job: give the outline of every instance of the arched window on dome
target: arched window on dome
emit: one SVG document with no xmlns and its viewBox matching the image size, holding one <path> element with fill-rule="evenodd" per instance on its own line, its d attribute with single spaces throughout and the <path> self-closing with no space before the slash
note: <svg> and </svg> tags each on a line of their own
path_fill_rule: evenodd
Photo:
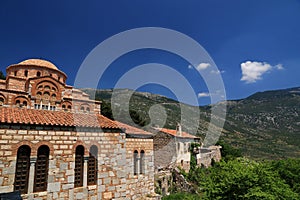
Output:
<svg viewBox="0 0 300 200">
<path fill-rule="evenodd" d="M 4 98 L 0 96 L 0 106 L 4 105 L 5 98 L 4 100 Z"/>
<path fill-rule="evenodd" d="M 25 70 L 24 72 L 24 76 L 27 77 L 28 77 L 28 70 Z"/>
<path fill-rule="evenodd" d="M 20 106 L 20 100 L 16 100 L 16 105 L 19 106 Z"/>
<path fill-rule="evenodd" d="M 17 71 L 18 70 L 14 71 L 14 76 L 17 76 Z"/>
<path fill-rule="evenodd" d="M 51 96 L 51 100 L 54 101 L 56 100 L 56 94 L 52 94 Z"/>
<path fill-rule="evenodd" d="M 48 100 L 49 100 L 50 93 L 48 92 L 44 92 L 43 97 L 43 99 Z"/>
<path fill-rule="evenodd" d="M 40 99 L 42 95 L 41 91 L 40 93 L 39 91 L 36 96 L 39 100 Z"/>
<path fill-rule="evenodd" d="M 39 70 L 36 75 L 38 77 L 42 76 L 41 75 L 41 72 Z"/>
<path fill-rule="evenodd" d="M 27 101 L 23 101 L 23 106 L 27 106 Z"/>
</svg>

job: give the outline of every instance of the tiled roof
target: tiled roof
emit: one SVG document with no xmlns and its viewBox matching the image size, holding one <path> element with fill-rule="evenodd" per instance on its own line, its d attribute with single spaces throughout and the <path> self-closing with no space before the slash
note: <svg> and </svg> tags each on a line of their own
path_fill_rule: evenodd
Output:
<svg viewBox="0 0 300 200">
<path fill-rule="evenodd" d="M 128 134 L 132 134 L 145 135 L 154 135 L 151 133 L 138 128 L 122 123 L 121 122 L 115 121 L 121 129 L 124 129 L 124 132 Z"/>
<path fill-rule="evenodd" d="M 119 128 L 119 126 L 113 121 L 101 115 L 97 114 L 79 113 L 75 113 L 60 111 L 37 110 L 31 109 L 20 108 L 16 108 L 0 107 L 0 123 L 24 124 L 33 125 L 39 125 L 62 126 L 71 126 L 101 128 Z"/>
<path fill-rule="evenodd" d="M 156 130 L 159 130 L 161 132 L 177 137 L 185 138 L 198 139 L 200 138 L 198 137 L 197 137 L 186 132 L 182 131 L 180 136 L 179 134 L 178 136 L 177 131 L 177 130 L 162 128 L 156 128 Z"/>
<path fill-rule="evenodd" d="M 48 61 L 40 59 L 27 59 L 29 60 L 25 60 L 19 63 L 20 64 L 29 65 L 33 65 L 46 67 L 48 68 L 57 70 L 58 68 L 52 63 Z"/>
</svg>

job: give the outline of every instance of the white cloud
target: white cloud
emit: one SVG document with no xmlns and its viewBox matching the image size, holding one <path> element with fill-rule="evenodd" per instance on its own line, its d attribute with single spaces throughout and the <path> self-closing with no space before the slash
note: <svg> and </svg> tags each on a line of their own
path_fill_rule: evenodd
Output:
<svg viewBox="0 0 300 200">
<path fill-rule="evenodd" d="M 204 70 L 211 66 L 209 63 L 201 63 L 195 68 L 199 71 Z"/>
<path fill-rule="evenodd" d="M 200 92 L 202 93 L 198 93 L 198 98 L 207 97 L 211 96 L 209 95 L 211 94 L 204 92 Z"/>
<path fill-rule="evenodd" d="M 278 64 L 275 66 L 277 70 L 284 70 L 284 68 L 282 64 Z"/>
<path fill-rule="evenodd" d="M 245 81 L 247 83 L 253 83 L 257 81 L 258 80 L 262 79 L 262 75 L 274 69 L 280 70 L 284 69 L 282 65 L 280 64 L 273 66 L 265 62 L 247 61 L 243 63 L 241 63 L 242 76 L 241 81 Z"/>
<path fill-rule="evenodd" d="M 219 71 L 221 70 L 211 70 L 211 72 L 209 73 L 216 74 L 221 74 L 226 72 L 223 70 Z"/>
</svg>

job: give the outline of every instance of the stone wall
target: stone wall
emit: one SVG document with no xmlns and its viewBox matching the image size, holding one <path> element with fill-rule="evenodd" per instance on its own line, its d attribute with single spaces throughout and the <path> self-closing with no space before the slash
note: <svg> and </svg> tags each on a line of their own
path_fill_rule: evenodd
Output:
<svg viewBox="0 0 300 200">
<path fill-rule="evenodd" d="M 154 164 L 153 143 L 153 139 L 131 138 L 126 138 L 127 163 L 127 193 L 128 193 L 127 197 L 131 197 L 133 199 L 137 199 L 142 198 L 148 196 L 154 196 Z M 145 153 L 145 167 L 144 172 L 134 175 L 133 164 L 133 156 L 135 149 L 139 152 L 144 151 Z"/>
<path fill-rule="evenodd" d="M 144 142 L 144 145 L 147 157 L 147 170 L 149 170 L 147 176 L 131 177 L 132 166 L 130 164 L 131 151 L 134 141 L 127 141 L 124 134 L 116 131 L 108 130 L 101 131 L 98 129 L 83 129 L 65 128 L 41 126 L 24 126 L 0 125 L 0 193 L 13 191 L 14 187 L 15 170 L 18 148 L 22 145 L 28 145 L 31 149 L 31 154 L 30 158 L 31 162 L 28 194 L 23 195 L 23 199 L 34 199 L 38 200 L 47 199 L 112 199 L 131 199 L 135 194 L 135 186 L 139 188 L 138 196 L 145 194 L 149 194 L 153 192 L 153 174 L 150 172 L 153 167 L 153 150 L 151 154 L 151 140 L 147 141 L 140 141 L 135 145 L 140 146 Z M 46 145 L 50 148 L 48 179 L 48 184 L 47 191 L 41 192 L 33 193 L 34 174 L 34 167 L 38 148 L 42 145 Z M 98 148 L 98 177 L 96 185 L 87 185 L 87 159 L 89 155 L 89 147 L 95 144 Z M 83 145 L 85 149 L 85 153 L 83 187 L 74 188 L 75 148 L 79 145 Z M 130 145 L 126 148 L 126 142 Z"/>
<path fill-rule="evenodd" d="M 221 159 L 221 150 L 220 152 L 221 146 L 211 146 L 207 148 L 200 148 L 196 151 L 199 152 L 196 154 L 197 164 L 198 166 L 209 167 L 211 166 L 212 162 L 213 159 L 215 162 L 219 162 Z"/>
<path fill-rule="evenodd" d="M 173 168 L 177 166 L 183 169 L 187 172 L 189 171 L 190 167 L 190 156 L 191 156 L 189 147 L 192 142 L 194 142 L 194 139 L 185 138 L 177 137 L 173 137 L 169 135 L 164 133 L 158 132 L 154 137 L 154 156 L 155 166 L 156 170 L 168 168 L 170 167 Z"/>
<path fill-rule="evenodd" d="M 154 160 L 155 170 L 157 170 L 165 168 L 175 163 L 176 163 L 176 144 L 174 138 L 171 136 L 170 135 L 159 132 L 154 136 L 153 143 L 154 141 Z"/>
</svg>

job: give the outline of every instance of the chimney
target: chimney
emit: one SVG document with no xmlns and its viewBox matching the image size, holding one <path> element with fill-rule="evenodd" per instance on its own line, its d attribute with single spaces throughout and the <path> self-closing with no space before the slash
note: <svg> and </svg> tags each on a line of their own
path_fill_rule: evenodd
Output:
<svg viewBox="0 0 300 200">
<path fill-rule="evenodd" d="M 182 128 L 180 123 L 177 123 L 176 130 L 176 135 L 178 136 L 182 136 Z"/>
</svg>

